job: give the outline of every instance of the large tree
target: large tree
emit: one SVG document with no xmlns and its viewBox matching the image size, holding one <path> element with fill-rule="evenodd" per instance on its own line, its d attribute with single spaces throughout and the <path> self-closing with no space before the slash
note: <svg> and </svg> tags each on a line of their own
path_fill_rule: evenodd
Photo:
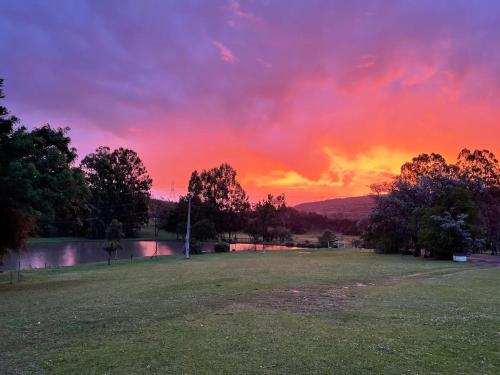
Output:
<svg viewBox="0 0 500 375">
<path fill-rule="evenodd" d="M 13 155 L 10 151 L 14 129 L 18 119 L 10 114 L 6 107 L 0 105 L 0 264 L 2 264 L 2 257 L 11 250 L 15 251 L 19 249 L 23 246 L 33 227 L 33 221 L 30 214 L 31 208 L 28 202 L 22 199 L 16 199 L 19 197 L 18 192 L 25 189 L 30 189 L 30 184 L 20 184 L 17 189 L 13 189 L 13 184 L 9 183 L 12 173 L 14 169 L 12 164 L 16 162 L 16 155 Z M 0 99 L 4 99 L 3 88 L 3 79 L 0 79 Z M 32 169 L 27 172 L 34 172 Z"/>
<path fill-rule="evenodd" d="M 148 206 L 152 181 L 143 163 L 135 151 L 129 149 L 121 148 L 112 151 L 107 147 L 99 147 L 96 152 L 88 155 L 82 160 L 81 164 L 92 195 L 91 202 L 92 214 L 91 212 L 90 228 L 91 234 L 96 237 L 103 237 L 105 228 L 115 219 L 121 222 L 126 236 L 134 236 L 139 228 L 148 222 Z"/>
<path fill-rule="evenodd" d="M 436 257 L 449 258 L 452 246 L 457 251 L 462 251 L 464 246 L 469 246 L 468 251 L 474 251 L 482 235 L 482 231 L 475 228 L 482 223 L 483 229 L 490 227 L 491 241 L 496 243 L 498 236 L 495 231 L 496 220 L 498 209 L 494 199 L 496 160 L 493 155 L 486 151 L 475 151 L 474 154 L 465 149 L 459 156 L 457 165 L 447 164 L 444 158 L 438 154 L 421 154 L 408 163 L 404 164 L 399 175 L 388 185 L 386 194 L 377 194 L 376 199 L 377 203 L 369 219 L 363 234 L 366 243 L 382 252 L 406 252 L 410 249 L 415 249 L 415 254 L 419 254 L 420 246 L 430 250 Z M 483 219 L 472 209 L 465 210 L 465 205 L 470 203 L 474 208 L 481 207 Z"/>
<path fill-rule="evenodd" d="M 233 233 L 243 228 L 243 216 L 250 206 L 247 195 L 237 179 L 237 172 L 228 164 L 224 163 L 219 166 L 206 170 L 200 172 L 194 171 L 191 176 L 188 186 L 189 195 L 205 206 L 205 212 L 208 216 L 206 218 L 212 221 L 215 225 L 217 233 Z"/>
<path fill-rule="evenodd" d="M 17 118 L 10 115 L 5 107 L 0 106 L 0 232 L 0 256 L 9 249 L 14 250 L 21 248 L 26 238 L 36 232 L 43 235 L 73 235 L 81 232 L 84 219 L 88 211 L 87 201 L 89 193 L 81 170 L 72 166 L 77 156 L 75 149 L 70 147 L 71 140 L 67 135 L 69 128 L 52 128 L 48 125 L 30 130 L 23 126 L 19 126 Z M 3 98 L 2 85 L 4 81 L 0 80 L 0 98 Z"/>
<path fill-rule="evenodd" d="M 31 197 L 34 207 L 38 212 L 36 216 L 40 235 L 77 235 L 82 233 L 84 223 L 89 213 L 88 202 L 90 195 L 82 170 L 73 166 L 77 156 L 76 149 L 69 146 L 71 141 L 68 135 L 69 128 L 51 128 L 48 124 L 28 132 L 24 128 L 17 131 L 13 138 L 19 138 L 19 143 L 22 144 L 23 161 L 31 164 L 36 171 L 36 180 L 34 184 L 37 190 L 37 194 Z"/>
<path fill-rule="evenodd" d="M 455 166 L 447 164 L 445 158 L 439 154 L 435 153 L 427 154 L 423 153 L 413 158 L 411 162 L 408 162 L 402 165 L 401 169 L 401 173 L 398 179 L 409 184 L 415 184 L 422 178 L 432 179 L 436 177 L 449 177 L 455 174 L 456 170 Z"/>
<path fill-rule="evenodd" d="M 497 254 L 500 241 L 500 165 L 494 154 L 488 150 L 475 150 L 463 149 L 458 156 L 457 164 L 459 168 L 459 174 L 462 181 L 473 194 L 475 200 L 480 212 L 480 216 L 486 235 L 486 245 L 493 253 Z"/>
<path fill-rule="evenodd" d="M 473 251 L 476 245 L 481 243 L 481 231 L 479 225 L 478 214 L 478 210 L 474 202 L 472 194 L 464 186 L 449 186 L 444 193 L 433 206 L 425 209 L 421 225 L 419 227 L 418 235 L 419 241 L 423 247 L 430 251 L 431 256 L 441 259 L 451 259 L 454 252 L 456 253 Z"/>
<path fill-rule="evenodd" d="M 272 241 L 274 236 L 273 229 L 284 225 L 282 217 L 286 209 L 286 204 L 284 195 L 272 196 L 274 195 L 269 194 L 266 199 L 261 200 L 254 205 L 253 211 L 249 214 L 249 218 L 247 226 L 245 230 L 246 233 L 255 238 L 258 236 L 262 237 L 263 241 Z"/>
</svg>

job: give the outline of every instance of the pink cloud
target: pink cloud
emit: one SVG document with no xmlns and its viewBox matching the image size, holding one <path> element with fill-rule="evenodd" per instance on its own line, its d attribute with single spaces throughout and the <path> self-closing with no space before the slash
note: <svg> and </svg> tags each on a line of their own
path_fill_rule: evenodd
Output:
<svg viewBox="0 0 500 375">
<path fill-rule="evenodd" d="M 220 56 L 221 60 L 232 64 L 233 63 L 237 62 L 237 59 L 231 50 L 218 41 L 212 41 L 212 44 L 218 49 Z"/>
</svg>

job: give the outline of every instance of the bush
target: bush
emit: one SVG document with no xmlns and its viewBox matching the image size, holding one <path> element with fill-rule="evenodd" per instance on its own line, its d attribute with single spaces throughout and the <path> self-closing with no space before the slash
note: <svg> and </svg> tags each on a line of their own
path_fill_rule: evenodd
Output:
<svg viewBox="0 0 500 375">
<path fill-rule="evenodd" d="M 324 247 L 328 247 L 329 244 L 335 241 L 336 241 L 336 237 L 334 233 L 328 230 L 327 229 L 319 238 L 318 236 L 318 241 L 321 246 Z"/>
<path fill-rule="evenodd" d="M 198 255 L 202 254 L 202 247 L 200 242 L 198 241 L 191 241 L 190 244 L 190 254 L 193 255 Z"/>
<path fill-rule="evenodd" d="M 214 245 L 214 252 L 215 252 L 219 253 L 230 252 L 230 246 L 228 243 L 224 242 L 219 242 Z"/>
</svg>

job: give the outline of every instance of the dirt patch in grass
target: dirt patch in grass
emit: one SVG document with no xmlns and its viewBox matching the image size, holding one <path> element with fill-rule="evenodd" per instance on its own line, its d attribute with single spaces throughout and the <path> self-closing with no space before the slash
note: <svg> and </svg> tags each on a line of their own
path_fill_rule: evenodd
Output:
<svg viewBox="0 0 500 375">
<path fill-rule="evenodd" d="M 365 283 L 358 282 L 346 285 L 332 287 L 277 289 L 244 294 L 232 298 L 230 302 L 216 312 L 219 315 L 233 314 L 244 310 L 265 309 L 280 310 L 294 313 L 307 314 L 327 313 L 340 309 L 345 302 L 355 297 L 356 290 L 372 287 L 376 285 L 392 285 L 407 279 L 422 279 L 434 277 L 444 277 L 474 269 L 442 269 L 390 277 L 381 279 L 374 283 L 373 282 Z"/>
<path fill-rule="evenodd" d="M 330 289 L 324 289 L 303 288 L 297 289 L 274 290 L 241 295 L 234 299 L 231 303 L 216 314 L 229 314 L 243 310 L 254 309 L 264 309 L 281 310 L 290 312 L 303 314 L 329 312 L 337 309 L 347 300 L 354 297 L 347 289 L 340 288 Z"/>
</svg>

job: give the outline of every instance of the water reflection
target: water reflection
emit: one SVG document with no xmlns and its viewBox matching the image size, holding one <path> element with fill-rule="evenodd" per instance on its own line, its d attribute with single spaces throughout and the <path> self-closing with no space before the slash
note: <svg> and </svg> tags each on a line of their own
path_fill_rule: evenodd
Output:
<svg viewBox="0 0 500 375">
<path fill-rule="evenodd" d="M 20 269 L 42 268 L 64 266 L 70 266 L 78 264 L 101 262 L 107 261 L 107 254 L 104 250 L 104 241 L 83 241 L 81 242 L 70 242 L 60 243 L 38 244 L 30 246 L 24 251 L 19 254 L 11 254 L 4 259 L 4 265 L 0 270 L 10 270 L 17 269 L 20 265 Z M 151 256 L 155 254 L 160 255 L 182 255 L 183 251 L 184 243 L 175 241 L 162 242 L 148 241 L 124 241 L 122 249 L 116 252 L 113 258 L 120 259 Z M 238 243 L 230 245 L 231 251 L 266 250 L 274 251 L 277 250 L 291 250 L 300 248 L 275 245 L 250 244 Z M 202 252 L 213 252 L 213 243 L 202 243 Z"/>
</svg>

